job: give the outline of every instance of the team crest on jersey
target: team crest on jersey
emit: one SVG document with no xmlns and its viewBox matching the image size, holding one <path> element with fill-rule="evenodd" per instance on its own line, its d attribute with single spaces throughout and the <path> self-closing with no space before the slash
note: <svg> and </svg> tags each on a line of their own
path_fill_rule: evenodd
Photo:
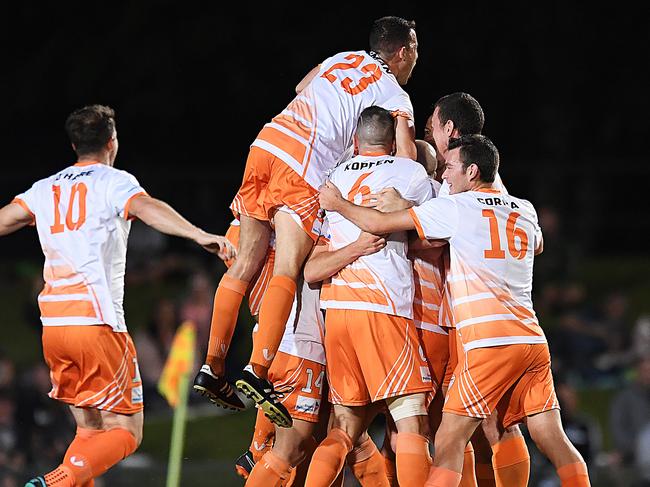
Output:
<svg viewBox="0 0 650 487">
<path fill-rule="evenodd" d="M 314 415 L 318 415 L 320 408 L 320 404 L 322 402 L 318 399 L 302 396 L 298 396 L 297 399 L 295 409 L 298 412 Z"/>
</svg>

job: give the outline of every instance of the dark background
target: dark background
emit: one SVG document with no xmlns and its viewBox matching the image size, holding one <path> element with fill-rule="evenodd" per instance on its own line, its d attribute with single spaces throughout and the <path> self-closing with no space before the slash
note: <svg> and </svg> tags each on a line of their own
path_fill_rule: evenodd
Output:
<svg viewBox="0 0 650 487">
<path fill-rule="evenodd" d="M 416 20 L 421 56 L 407 88 L 415 108 L 418 138 L 435 99 L 455 91 L 467 91 L 478 99 L 486 113 L 485 133 L 495 141 L 502 154 L 502 176 L 510 191 L 539 205 L 551 205 L 561 211 L 587 250 L 599 253 L 639 253 L 645 246 L 639 238 L 650 230 L 641 210 L 647 208 L 643 186 L 650 173 L 644 142 L 649 134 L 646 117 L 650 106 L 644 65 L 648 63 L 650 40 L 647 14 L 618 3 L 601 8 L 562 2 L 540 2 L 503 6 L 418 2 L 353 2 L 334 8 L 318 3 L 258 5 L 163 1 L 83 4 L 22 2 L 4 6 L 0 41 L 4 55 L 0 85 L 1 126 L 4 166 L 0 190 L 4 200 L 74 160 L 62 125 L 73 109 L 92 103 L 108 104 L 116 109 L 121 148 L 116 165 L 132 172 L 153 195 L 165 198 L 209 230 L 222 232 L 230 217 L 227 207 L 241 179 L 248 146 L 264 123 L 285 107 L 294 95 L 294 86 L 312 67 L 336 51 L 365 49 L 372 20 L 389 13 Z M 16 237 L 17 249 L 29 250 L 33 239 Z"/>
</svg>

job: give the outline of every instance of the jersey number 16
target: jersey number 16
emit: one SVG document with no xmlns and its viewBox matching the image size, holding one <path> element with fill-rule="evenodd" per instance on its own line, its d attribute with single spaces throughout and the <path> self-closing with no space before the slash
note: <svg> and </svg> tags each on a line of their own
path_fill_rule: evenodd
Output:
<svg viewBox="0 0 650 487">
<path fill-rule="evenodd" d="M 511 212 L 508 217 L 506 224 L 506 234 L 508 246 L 508 250 L 511 256 L 519 260 L 523 259 L 526 255 L 528 248 L 528 236 L 524 230 L 516 227 L 516 222 L 520 214 L 516 212 Z M 485 259 L 505 259 L 505 251 L 502 249 L 499 228 L 499 222 L 493 209 L 482 209 L 482 216 L 488 218 L 490 232 L 491 248 L 483 251 Z M 518 247 L 516 239 L 520 241 Z"/>
</svg>

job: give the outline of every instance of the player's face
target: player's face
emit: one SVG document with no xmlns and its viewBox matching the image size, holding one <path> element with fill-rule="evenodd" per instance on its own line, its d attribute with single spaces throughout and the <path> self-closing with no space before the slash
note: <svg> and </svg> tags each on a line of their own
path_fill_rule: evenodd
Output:
<svg viewBox="0 0 650 487">
<path fill-rule="evenodd" d="M 404 51 L 402 63 L 403 65 L 398 78 L 399 85 L 405 85 L 410 78 L 418 58 L 418 44 L 416 35 L 414 30 L 411 28 L 410 34 L 410 38 L 408 47 Z"/>
<path fill-rule="evenodd" d="M 425 140 L 430 142 L 435 148 L 438 154 L 444 159 L 446 159 L 446 155 L 448 148 L 449 136 L 444 125 L 442 123 L 439 117 L 439 107 L 436 107 L 433 113 L 428 120 L 425 129 Z"/>
<path fill-rule="evenodd" d="M 460 148 L 456 148 L 448 151 L 446 162 L 446 166 L 442 177 L 449 185 L 450 194 L 457 194 L 468 190 L 470 186 L 470 176 L 463 164 L 460 157 Z"/>
</svg>

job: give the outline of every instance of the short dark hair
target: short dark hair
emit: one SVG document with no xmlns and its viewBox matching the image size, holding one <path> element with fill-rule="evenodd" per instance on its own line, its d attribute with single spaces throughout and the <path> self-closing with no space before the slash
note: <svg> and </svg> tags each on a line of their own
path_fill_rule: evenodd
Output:
<svg viewBox="0 0 650 487">
<path fill-rule="evenodd" d="M 76 110 L 69 115 L 65 123 L 65 129 L 71 142 L 74 146 L 78 156 L 99 153 L 112 137 L 115 129 L 115 111 L 110 107 L 96 104 L 84 107 Z"/>
<path fill-rule="evenodd" d="M 365 108 L 361 113 L 357 125 L 356 133 L 359 141 L 369 145 L 385 145 L 393 143 L 395 136 L 394 120 L 390 111 L 378 106 L 372 106 Z"/>
<path fill-rule="evenodd" d="M 388 16 L 375 20 L 371 29 L 369 39 L 369 45 L 371 50 L 381 55 L 385 60 L 392 58 L 401 47 L 408 47 L 410 40 L 410 31 L 415 29 L 415 22 L 394 16 Z"/>
<path fill-rule="evenodd" d="M 480 180 L 484 182 L 490 183 L 494 182 L 499 165 L 499 154 L 497 149 L 493 142 L 485 136 L 480 134 L 468 134 L 458 138 L 450 139 L 448 146 L 449 150 L 460 148 L 460 156 L 465 170 L 472 164 L 476 164 L 480 172 Z"/>
<path fill-rule="evenodd" d="M 451 120 L 461 135 L 476 134 L 480 134 L 483 128 L 485 119 L 483 109 L 475 98 L 468 94 L 463 92 L 457 92 L 441 97 L 434 105 L 434 111 L 437 106 L 440 121 L 443 125 Z"/>
</svg>

